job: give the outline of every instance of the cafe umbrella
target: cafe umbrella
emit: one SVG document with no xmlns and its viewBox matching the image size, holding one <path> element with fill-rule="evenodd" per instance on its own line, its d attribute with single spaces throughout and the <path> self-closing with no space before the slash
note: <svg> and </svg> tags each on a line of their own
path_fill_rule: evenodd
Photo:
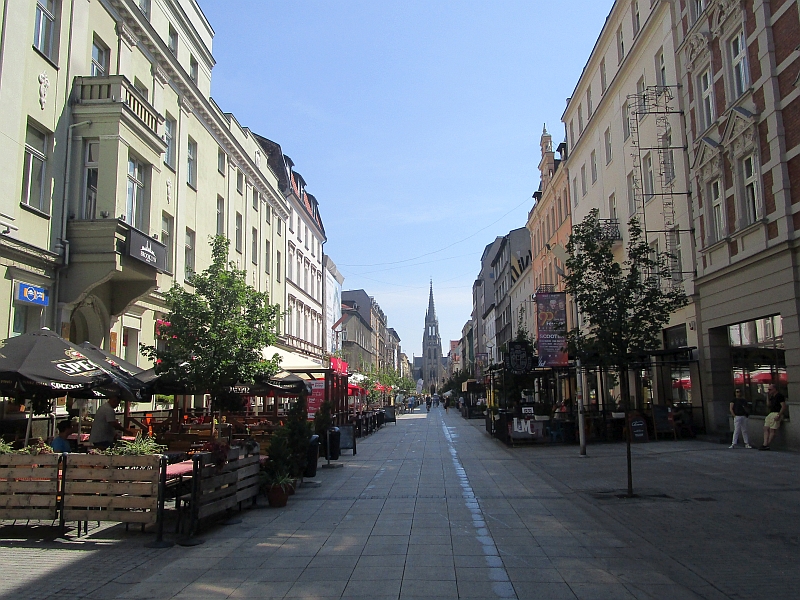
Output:
<svg viewBox="0 0 800 600">
<path fill-rule="evenodd" d="M 78 394 L 109 383 L 113 380 L 108 372 L 87 357 L 79 348 L 48 329 L 44 328 L 38 331 L 3 340 L 0 344 L 0 395 L 20 399 L 49 399 L 70 394 Z M 32 413 L 31 409 L 29 416 L 25 444 L 29 436 Z"/>
<path fill-rule="evenodd" d="M 88 342 L 83 342 L 80 347 L 81 352 L 89 359 L 108 372 L 111 378 L 111 382 L 93 389 L 86 393 L 80 395 L 84 397 L 109 397 L 118 396 L 129 402 L 140 402 L 145 394 L 147 384 L 135 376 L 143 372 L 142 369 L 107 352 Z"/>
</svg>

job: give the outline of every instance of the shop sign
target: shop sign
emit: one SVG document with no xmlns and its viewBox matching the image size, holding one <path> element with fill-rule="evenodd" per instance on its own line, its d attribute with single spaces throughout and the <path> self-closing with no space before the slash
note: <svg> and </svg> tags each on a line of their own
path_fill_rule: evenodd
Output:
<svg viewBox="0 0 800 600">
<path fill-rule="evenodd" d="M 325 380 L 314 380 L 310 382 L 311 392 L 307 399 L 307 415 L 308 419 L 313 419 L 316 413 L 320 408 L 321 405 L 324 400 L 325 392 Z"/>
<path fill-rule="evenodd" d="M 508 434 L 511 439 L 542 439 L 543 435 L 543 429 L 544 423 L 531 418 L 520 418 L 514 417 L 512 422 L 508 423 Z"/>
<path fill-rule="evenodd" d="M 649 442 L 648 436 L 646 420 L 642 416 L 632 414 L 628 416 L 628 421 L 631 433 L 631 438 L 633 442 Z"/>
<path fill-rule="evenodd" d="M 47 288 L 36 286 L 27 283 L 19 282 L 17 284 L 17 291 L 15 295 L 15 301 L 42 306 L 49 306 L 49 292 Z"/>
<path fill-rule="evenodd" d="M 566 325 L 566 294 L 562 292 L 542 292 L 536 294 L 537 316 L 537 343 L 540 367 L 561 367 L 568 366 L 568 355 L 566 349 L 565 329 Z"/>
<path fill-rule="evenodd" d="M 535 364 L 533 350 L 529 343 L 525 342 L 508 342 L 507 367 L 512 374 L 521 375 L 530 372 L 533 368 Z"/>
<path fill-rule="evenodd" d="M 128 245 L 128 256 L 154 267 L 160 271 L 166 271 L 166 246 L 144 234 L 134 229 L 129 230 Z"/>
<path fill-rule="evenodd" d="M 333 371 L 338 374 L 347 374 L 348 370 L 348 363 L 342 359 L 335 357 L 330 357 L 330 366 Z"/>
</svg>

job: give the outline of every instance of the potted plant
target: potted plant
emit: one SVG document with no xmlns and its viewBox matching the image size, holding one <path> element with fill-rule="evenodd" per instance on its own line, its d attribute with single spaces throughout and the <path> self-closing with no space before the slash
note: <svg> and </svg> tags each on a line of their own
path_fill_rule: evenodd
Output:
<svg viewBox="0 0 800 600">
<path fill-rule="evenodd" d="M 311 433 L 311 425 L 308 421 L 307 410 L 306 394 L 300 394 L 288 412 L 285 427 L 287 443 L 289 454 L 289 467 L 286 471 L 291 477 L 298 479 L 303 476 L 307 464 Z"/>
<path fill-rule="evenodd" d="M 269 506 L 277 508 L 284 507 L 287 505 L 292 479 L 287 473 L 272 473 L 265 471 L 262 482 L 262 488 L 266 493 L 268 500 Z"/>
</svg>

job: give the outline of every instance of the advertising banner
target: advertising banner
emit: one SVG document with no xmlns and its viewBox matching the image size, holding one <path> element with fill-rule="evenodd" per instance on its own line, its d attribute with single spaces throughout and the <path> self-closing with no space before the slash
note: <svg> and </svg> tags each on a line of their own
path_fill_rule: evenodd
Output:
<svg viewBox="0 0 800 600">
<path fill-rule="evenodd" d="M 488 353 L 477 353 L 475 356 L 475 376 L 478 381 L 482 381 L 481 380 L 486 371 L 486 367 L 488 366 Z"/>
<path fill-rule="evenodd" d="M 566 350 L 565 330 L 566 324 L 566 294 L 562 292 L 541 292 L 536 294 L 537 316 L 537 342 L 540 367 L 559 367 L 568 366 L 568 356 Z"/>
<path fill-rule="evenodd" d="M 311 392 L 307 399 L 307 405 L 308 419 L 313 419 L 316 413 L 324 400 L 325 394 L 325 380 L 314 380 L 310 382 Z"/>
</svg>

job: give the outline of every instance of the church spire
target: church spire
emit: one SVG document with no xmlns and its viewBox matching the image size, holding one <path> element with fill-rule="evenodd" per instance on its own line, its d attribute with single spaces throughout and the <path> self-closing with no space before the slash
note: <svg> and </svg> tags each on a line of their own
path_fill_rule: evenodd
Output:
<svg viewBox="0 0 800 600">
<path fill-rule="evenodd" d="M 435 310 L 433 294 L 432 285 L 432 279 L 430 283 L 429 304 L 427 314 L 428 318 L 435 318 Z"/>
</svg>

